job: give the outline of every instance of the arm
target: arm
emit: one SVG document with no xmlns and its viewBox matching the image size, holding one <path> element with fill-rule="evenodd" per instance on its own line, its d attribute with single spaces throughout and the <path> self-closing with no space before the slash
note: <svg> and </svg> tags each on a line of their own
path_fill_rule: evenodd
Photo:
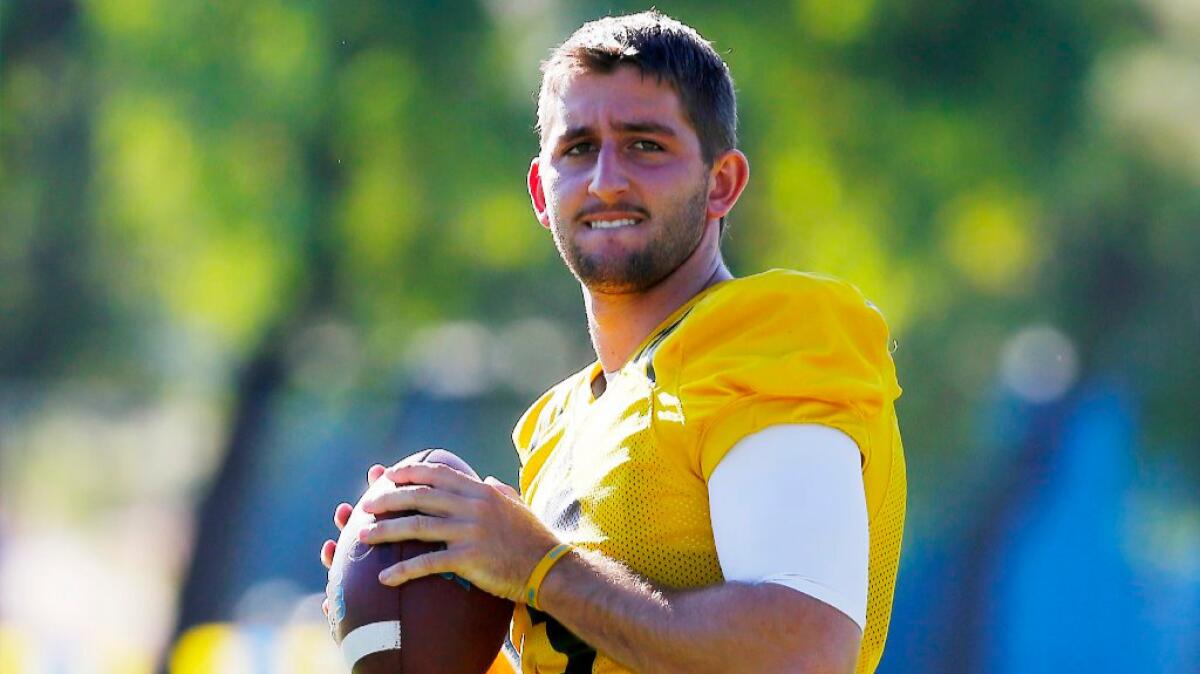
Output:
<svg viewBox="0 0 1200 674">
<path fill-rule="evenodd" d="M 857 447 L 848 436 L 822 425 L 784 425 L 772 427 L 743 439 L 726 454 L 709 479 L 710 505 L 716 545 L 725 579 L 735 581 L 693 592 L 659 593 L 620 566 L 597 555 L 575 555 L 560 562 L 546 579 L 541 595 L 542 607 L 595 647 L 641 671 L 853 671 L 866 614 L 868 538 L 866 509 Z"/>
<path fill-rule="evenodd" d="M 731 582 L 699 590 L 678 592 L 659 591 L 615 562 L 597 554 L 572 552 L 551 569 L 540 591 L 542 607 L 594 648 L 640 671 L 723 671 L 852 672 L 861 639 L 859 628 L 846 614 L 824 602 L 775 582 L 757 583 Z M 429 515 L 386 520 L 363 532 L 367 543 L 412 539 L 445 541 L 449 548 L 399 563 L 383 574 L 380 580 L 392 586 L 431 573 L 454 571 L 493 594 L 520 601 L 525 581 L 542 555 L 559 542 L 516 497 L 515 491 L 492 480 L 483 485 L 444 466 L 416 465 L 389 468 L 387 477 L 404 485 L 363 506 L 373 512 L 417 509 Z M 757 491 L 796 495 L 818 485 L 795 480 L 814 472 L 790 470 L 761 471 L 754 471 Z M 720 559 L 733 558 L 728 540 L 736 547 L 755 542 L 725 536 L 715 527 Z M 812 521 L 837 514 L 820 511 L 822 499 L 813 506 L 787 515 Z M 857 449 L 846 464 L 861 493 Z M 786 557 L 774 571 L 797 570 Z M 778 522 L 778 513 L 767 512 L 756 520 Z M 727 456 L 736 457 L 744 455 L 741 442 Z M 719 492 L 722 479 L 720 465 L 714 474 Z"/>
<path fill-rule="evenodd" d="M 659 591 L 610 560 L 594 554 L 574 552 L 555 567 L 547 577 L 541 593 L 543 608 L 592 646 L 639 672 L 853 672 L 861 635 L 856 624 L 834 608 L 787 587 L 773 583 L 749 584 L 730 582 L 695 591 L 674 593 Z"/>
</svg>

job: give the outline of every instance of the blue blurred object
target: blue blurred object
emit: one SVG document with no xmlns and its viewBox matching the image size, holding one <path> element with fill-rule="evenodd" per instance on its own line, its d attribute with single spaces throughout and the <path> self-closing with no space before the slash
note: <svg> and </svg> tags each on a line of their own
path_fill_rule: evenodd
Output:
<svg viewBox="0 0 1200 674">
<path fill-rule="evenodd" d="M 1150 626 L 1139 618 L 1144 612 L 1133 584 L 1133 572 L 1123 549 L 1124 506 L 1134 480 L 1134 419 L 1127 398 L 1103 385 L 1092 385 L 1061 413 L 1064 417 L 1059 446 L 1050 453 L 1049 475 L 1053 476 L 1013 522 L 1013 535 L 996 566 L 992 588 L 996 630 L 982 637 L 989 671 L 1031 674 L 1068 671 L 1115 672 L 1148 671 L 1145 664 L 1157 661 Z"/>
<path fill-rule="evenodd" d="M 879 672 L 969 672 L 1037 674 L 1041 672 L 1196 672 L 1200 651 L 1200 557 L 1180 565 L 1160 558 L 1159 523 L 1146 521 L 1147 516 L 1186 511 L 1192 501 L 1181 497 L 1154 510 L 1135 507 L 1141 492 L 1161 496 L 1170 492 L 1145 472 L 1135 401 L 1112 382 L 1093 381 L 1082 384 L 1073 396 L 1054 404 L 1030 406 L 1010 399 L 999 399 L 990 413 L 1010 425 L 1002 433 L 1013 459 L 996 468 L 991 478 L 996 495 L 978 499 L 999 509 L 974 508 L 975 527 L 931 539 L 912 536 L 912 523 L 906 542 L 889 642 Z M 1184 530 L 1183 555 L 1197 547 Z M 987 542 L 983 552 L 972 547 Z"/>
</svg>

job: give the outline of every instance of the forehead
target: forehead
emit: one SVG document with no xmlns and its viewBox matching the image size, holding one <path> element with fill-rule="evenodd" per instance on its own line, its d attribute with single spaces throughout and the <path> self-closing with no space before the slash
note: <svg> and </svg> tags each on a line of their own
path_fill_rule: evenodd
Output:
<svg viewBox="0 0 1200 674">
<path fill-rule="evenodd" d="M 670 127 L 678 136 L 695 135 L 687 119 L 678 95 L 671 86 L 651 75 L 644 75 L 633 66 L 623 66 L 610 73 L 583 72 L 566 75 L 557 87 L 557 93 L 550 95 L 544 103 L 544 138 L 548 144 L 569 130 L 585 127 L 600 131 L 611 128 L 616 124 L 634 122 L 652 122 Z"/>
</svg>

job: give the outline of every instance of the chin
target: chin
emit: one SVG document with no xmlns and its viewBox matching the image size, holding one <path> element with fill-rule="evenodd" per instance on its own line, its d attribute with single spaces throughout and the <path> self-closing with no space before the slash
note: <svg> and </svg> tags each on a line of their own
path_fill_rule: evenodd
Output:
<svg viewBox="0 0 1200 674">
<path fill-rule="evenodd" d="M 580 278 L 581 284 L 585 286 L 589 292 L 594 294 L 611 295 L 627 295 L 638 294 L 650 288 L 620 280 L 585 278 Z"/>
<path fill-rule="evenodd" d="M 609 260 L 603 261 L 581 257 L 576 258 L 571 265 L 573 273 L 590 292 L 607 294 L 634 294 L 644 292 L 656 286 L 673 273 L 677 267 L 662 264 L 647 252 L 629 256 L 618 261 Z"/>
</svg>

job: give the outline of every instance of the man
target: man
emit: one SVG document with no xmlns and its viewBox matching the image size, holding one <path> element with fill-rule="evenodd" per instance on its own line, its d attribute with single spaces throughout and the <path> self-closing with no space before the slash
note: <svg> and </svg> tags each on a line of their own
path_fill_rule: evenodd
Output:
<svg viewBox="0 0 1200 674">
<path fill-rule="evenodd" d="M 586 23 L 545 62 L 538 114 L 541 148 L 527 176 L 534 211 L 581 285 L 597 361 L 545 393 L 523 416 L 512 433 L 521 461 L 520 494 L 495 480 L 475 481 L 443 466 L 373 466 L 368 479 L 385 475 L 400 485 L 364 505 L 370 512 L 420 510 L 424 515 L 381 521 L 361 536 L 371 543 L 411 539 L 445 541 L 447 548 L 400 563 L 380 576 L 390 586 L 430 573 L 454 572 L 487 591 L 517 602 L 508 652 L 523 672 L 873 672 L 886 637 L 904 516 L 905 472 L 893 401 L 899 394 L 883 318 L 854 288 L 832 279 L 781 270 L 735 280 L 722 261 L 719 242 L 725 220 L 748 182 L 748 162 L 736 146 L 734 89 L 724 62 L 695 31 L 654 11 Z M 341 504 L 334 519 L 342 527 L 351 507 Z M 327 540 L 321 554 L 328 566 L 335 544 Z"/>
</svg>

